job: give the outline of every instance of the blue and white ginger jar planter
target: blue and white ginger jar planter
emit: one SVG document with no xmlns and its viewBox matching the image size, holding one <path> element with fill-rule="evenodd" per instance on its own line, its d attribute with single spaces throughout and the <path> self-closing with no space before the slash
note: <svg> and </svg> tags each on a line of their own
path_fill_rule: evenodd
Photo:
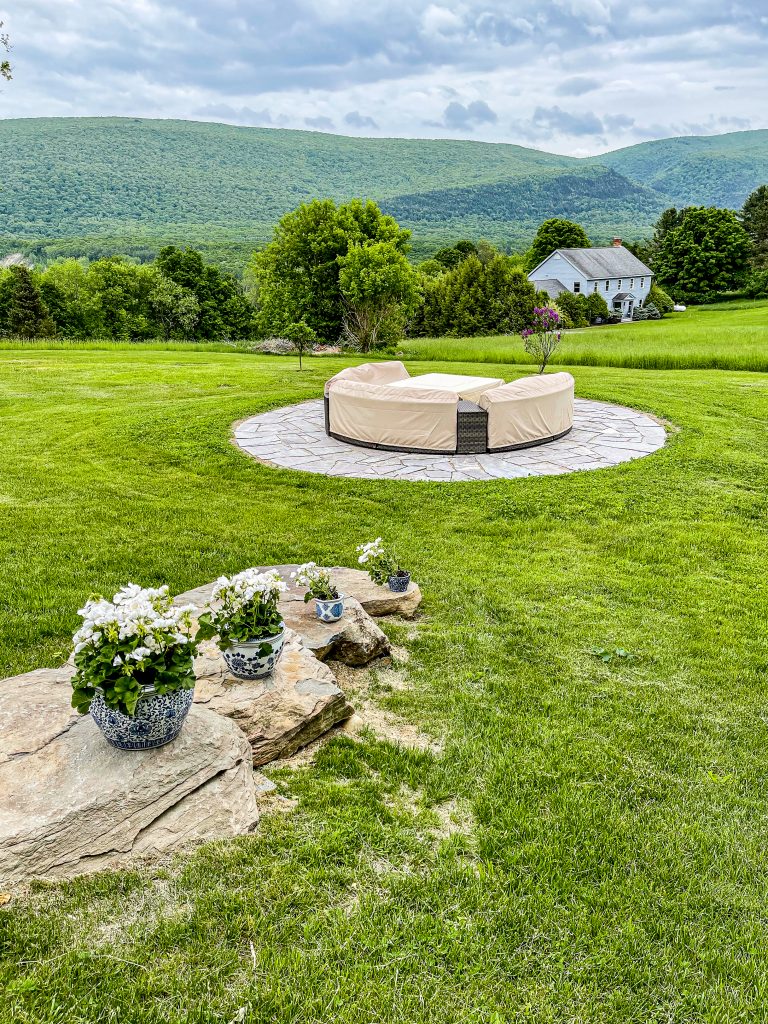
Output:
<svg viewBox="0 0 768 1024">
<path fill-rule="evenodd" d="M 327 623 L 331 623 L 339 620 L 343 616 L 346 596 L 340 594 L 338 598 L 325 600 L 321 599 L 315 599 L 315 606 L 317 618 L 321 621 Z"/>
<path fill-rule="evenodd" d="M 193 702 L 194 689 L 184 689 L 158 695 L 152 686 L 145 687 L 136 707 L 135 714 L 130 716 L 108 706 L 105 702 L 101 693 L 98 689 L 90 705 L 90 714 L 109 744 L 121 750 L 143 750 L 161 747 L 175 739 L 179 734 Z"/>
<path fill-rule="evenodd" d="M 278 635 L 244 643 L 234 643 L 221 652 L 232 674 L 235 678 L 251 680 L 261 678 L 272 673 L 282 652 L 285 639 L 284 629 Z M 270 649 L 262 652 L 265 647 Z"/>
<path fill-rule="evenodd" d="M 397 593 L 403 593 L 407 592 L 411 581 L 411 577 L 410 573 L 405 573 L 402 575 L 393 575 L 388 577 L 388 586 L 391 591 Z"/>
</svg>

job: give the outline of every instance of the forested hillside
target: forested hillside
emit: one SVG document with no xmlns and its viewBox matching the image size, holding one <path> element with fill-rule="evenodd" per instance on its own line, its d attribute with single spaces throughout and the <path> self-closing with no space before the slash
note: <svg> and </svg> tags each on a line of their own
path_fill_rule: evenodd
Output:
<svg viewBox="0 0 768 1024">
<path fill-rule="evenodd" d="M 768 182 L 768 130 L 755 130 L 708 137 L 683 137 L 649 142 L 602 155 L 594 161 L 610 167 L 631 180 L 642 183 L 661 194 L 669 206 L 710 205 L 739 209 L 747 197 L 758 185 Z"/>
<path fill-rule="evenodd" d="M 0 254 L 19 247 L 42 259 L 58 255 L 104 256 L 118 251 L 150 259 L 164 242 L 190 243 L 230 268 L 241 265 L 255 246 L 267 240 L 278 217 L 307 199 L 324 195 L 342 202 L 353 197 L 372 198 L 413 232 L 415 253 L 422 255 L 456 237 L 485 237 L 509 251 L 526 247 L 542 218 L 560 216 L 578 220 L 598 243 L 616 233 L 633 240 L 647 236 L 660 211 L 669 205 L 696 202 L 739 206 L 747 192 L 768 178 L 768 131 L 650 143 L 589 160 L 579 160 L 509 145 L 446 140 L 363 139 L 304 132 L 192 122 L 113 118 L 54 119 L 0 120 Z"/>
</svg>

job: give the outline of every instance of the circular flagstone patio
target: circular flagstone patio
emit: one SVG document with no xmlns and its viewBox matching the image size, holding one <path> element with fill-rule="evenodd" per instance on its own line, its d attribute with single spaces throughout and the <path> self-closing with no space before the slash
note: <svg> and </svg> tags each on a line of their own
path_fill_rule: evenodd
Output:
<svg viewBox="0 0 768 1024">
<path fill-rule="evenodd" d="M 606 468 L 651 454 L 665 445 L 666 435 L 664 427 L 650 416 L 632 409 L 607 403 L 576 398 L 573 430 L 561 439 L 536 447 L 498 454 L 456 455 L 431 455 L 390 452 L 356 446 L 329 437 L 325 434 L 323 400 L 314 400 L 264 413 L 245 420 L 235 428 L 235 439 L 240 448 L 258 460 L 273 466 L 333 476 L 355 478 L 461 482 L 562 474 L 575 471 Z"/>
</svg>

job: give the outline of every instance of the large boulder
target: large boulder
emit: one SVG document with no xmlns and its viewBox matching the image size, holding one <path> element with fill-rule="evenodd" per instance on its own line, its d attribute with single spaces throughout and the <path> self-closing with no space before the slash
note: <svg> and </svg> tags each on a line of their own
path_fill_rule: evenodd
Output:
<svg viewBox="0 0 768 1024">
<path fill-rule="evenodd" d="M 351 715 L 353 709 L 328 666 L 319 661 L 292 630 L 287 630 L 284 648 L 274 672 L 263 679 L 241 680 L 232 676 L 219 650 L 213 642 L 202 643 L 195 663 L 196 683 L 195 702 L 229 718 L 239 726 L 251 745 L 254 766 L 258 766 L 278 758 L 287 757 Z"/>
<path fill-rule="evenodd" d="M 305 603 L 301 600 L 284 601 L 281 606 L 284 620 L 288 626 L 300 635 L 305 646 L 320 660 L 332 659 L 351 666 L 365 666 L 375 658 L 389 654 L 390 644 L 387 637 L 355 598 L 347 598 L 343 616 L 336 622 L 329 623 L 323 622 L 316 615 L 314 602 Z"/>
<path fill-rule="evenodd" d="M 193 707 L 177 740 L 156 750 L 123 752 L 109 746 L 90 716 L 80 717 L 69 708 L 71 667 L 57 669 L 42 669 L 0 682 L 0 877 L 7 885 L 32 877 L 63 878 L 185 848 L 192 843 L 250 832 L 259 821 L 249 743 L 234 723 L 201 707 Z"/>
</svg>

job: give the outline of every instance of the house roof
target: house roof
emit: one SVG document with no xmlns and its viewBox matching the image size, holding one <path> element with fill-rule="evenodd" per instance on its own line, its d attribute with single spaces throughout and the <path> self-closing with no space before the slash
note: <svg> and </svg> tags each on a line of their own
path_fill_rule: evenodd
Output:
<svg viewBox="0 0 768 1024">
<path fill-rule="evenodd" d="M 653 271 L 622 245 L 596 248 L 577 248 L 556 250 L 588 279 L 592 280 L 638 276 L 652 276 Z"/>
<path fill-rule="evenodd" d="M 546 291 L 551 299 L 556 299 L 559 295 L 568 290 L 562 282 L 556 279 L 545 279 L 534 282 L 538 291 Z"/>
<path fill-rule="evenodd" d="M 594 280 L 640 276 L 653 276 L 653 271 L 623 246 L 612 246 L 608 247 L 557 249 L 543 260 L 528 274 L 529 280 L 533 280 L 533 275 L 556 253 L 562 256 L 576 270 L 589 280 Z"/>
</svg>

